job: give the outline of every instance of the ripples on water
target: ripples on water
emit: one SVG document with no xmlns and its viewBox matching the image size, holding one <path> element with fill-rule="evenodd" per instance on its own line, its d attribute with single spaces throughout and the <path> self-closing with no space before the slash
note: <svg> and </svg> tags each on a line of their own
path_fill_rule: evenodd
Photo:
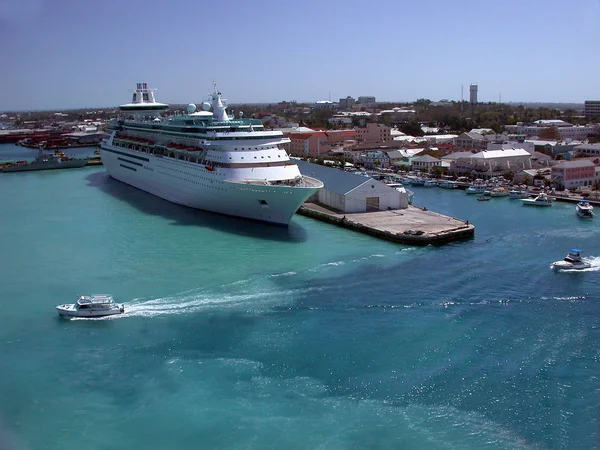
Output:
<svg viewBox="0 0 600 450">
<path fill-rule="evenodd" d="M 0 406 L 7 428 L 32 448 L 368 448 L 592 448 L 597 443 L 600 350 L 599 255 L 598 224 L 579 221 L 569 205 L 556 205 L 549 211 L 524 208 L 503 198 L 484 205 L 456 192 L 420 188 L 415 198 L 430 209 L 472 221 L 476 227 L 476 239 L 435 248 L 402 247 L 296 216 L 292 230 L 274 232 L 273 239 L 260 236 L 271 229 L 172 206 L 106 178 L 100 170 L 64 174 L 0 178 L 0 188 L 21 194 L 3 205 L 14 213 L 0 224 L 9 258 L 2 261 L 1 303 L 6 319 L 0 332 Z M 127 307 L 125 315 L 98 320 L 59 320 L 52 308 L 82 293 L 109 291 Z M 552 271 L 549 266 L 574 246 L 583 248 L 594 267 L 576 273 Z M 59 196 L 50 206 L 39 193 L 59 189 L 78 189 L 79 196 Z M 84 416 L 93 426 L 78 426 Z"/>
</svg>

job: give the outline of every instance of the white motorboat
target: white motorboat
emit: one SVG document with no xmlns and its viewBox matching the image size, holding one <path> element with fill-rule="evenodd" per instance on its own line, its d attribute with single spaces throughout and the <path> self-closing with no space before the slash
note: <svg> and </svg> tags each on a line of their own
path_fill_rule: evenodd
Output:
<svg viewBox="0 0 600 450">
<path fill-rule="evenodd" d="M 100 317 L 125 313 L 124 304 L 119 304 L 115 303 L 111 295 L 104 294 L 100 295 L 80 296 L 75 304 L 65 304 L 56 306 L 56 310 L 61 317 Z"/>
<path fill-rule="evenodd" d="M 579 202 L 576 206 L 576 211 L 577 215 L 583 218 L 593 218 L 594 216 L 593 206 L 589 203 L 589 201 L 584 199 Z"/>
<path fill-rule="evenodd" d="M 444 180 L 440 182 L 438 186 L 442 188 L 450 189 L 454 189 L 458 187 L 457 183 L 453 181 L 448 180 Z"/>
<path fill-rule="evenodd" d="M 544 193 L 541 193 L 532 199 L 530 198 L 524 199 L 520 199 L 523 204 L 523 205 L 532 206 L 552 206 L 552 200 L 548 195 Z"/>
<path fill-rule="evenodd" d="M 554 269 L 562 270 L 567 269 L 573 269 L 577 270 L 590 268 L 591 264 L 583 260 L 581 254 L 582 250 L 578 249 L 571 249 L 568 254 L 563 260 L 554 262 L 552 265 L 553 270 Z"/>
<path fill-rule="evenodd" d="M 466 189 L 466 194 L 483 194 L 486 190 L 487 189 L 485 185 L 481 184 L 473 184 Z"/>
<path fill-rule="evenodd" d="M 405 188 L 402 183 L 386 183 L 386 185 L 402 193 L 407 193 L 408 197 L 409 204 L 412 204 L 412 200 L 414 196 L 414 192 L 410 190 Z"/>
<path fill-rule="evenodd" d="M 508 190 L 502 187 L 496 187 L 498 188 L 494 188 L 490 191 L 491 197 L 505 197 L 509 195 L 509 194 Z"/>
<path fill-rule="evenodd" d="M 509 191 L 509 196 L 508 194 L 509 199 L 524 199 L 529 198 L 529 192 L 525 190 L 521 190 L 516 189 Z"/>
</svg>

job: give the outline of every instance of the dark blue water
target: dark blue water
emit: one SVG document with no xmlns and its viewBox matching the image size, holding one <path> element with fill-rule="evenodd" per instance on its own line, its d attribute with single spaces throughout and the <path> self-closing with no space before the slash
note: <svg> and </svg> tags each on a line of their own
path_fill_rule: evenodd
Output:
<svg viewBox="0 0 600 450">
<path fill-rule="evenodd" d="M 440 247 L 414 248 L 396 245 L 298 216 L 286 230 L 178 207 L 107 178 L 101 167 L 77 170 L 0 174 L 3 212 L 0 228 L 4 256 L 0 263 L 0 404 L 5 436 L 33 449 L 126 448 L 510 448 L 595 448 L 598 444 L 600 336 L 600 230 L 597 222 L 578 219 L 571 204 L 559 204 L 547 209 L 521 206 L 518 201 L 502 198 L 480 203 L 462 191 L 415 187 L 415 204 L 475 223 L 476 238 Z M 77 294 L 109 292 L 126 304 L 127 314 L 116 319 L 68 322 L 57 318 L 54 305 L 75 300 Z M 571 247 L 579 247 L 593 260 L 593 269 L 580 273 L 556 273 L 549 269 L 551 262 L 562 258 Z"/>
</svg>

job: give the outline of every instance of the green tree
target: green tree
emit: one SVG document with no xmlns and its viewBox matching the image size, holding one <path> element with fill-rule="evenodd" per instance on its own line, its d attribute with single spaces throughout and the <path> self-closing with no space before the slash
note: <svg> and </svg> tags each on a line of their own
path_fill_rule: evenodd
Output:
<svg viewBox="0 0 600 450">
<path fill-rule="evenodd" d="M 419 122 L 415 120 L 410 121 L 410 122 L 400 125 L 399 130 L 404 133 L 411 136 L 423 136 L 424 134 L 422 130 L 421 131 L 421 126 Z"/>
<path fill-rule="evenodd" d="M 538 134 L 538 138 L 546 140 L 553 140 L 560 141 L 561 139 L 560 134 L 557 129 L 556 127 L 546 127 L 548 128 L 543 128 Z"/>
</svg>

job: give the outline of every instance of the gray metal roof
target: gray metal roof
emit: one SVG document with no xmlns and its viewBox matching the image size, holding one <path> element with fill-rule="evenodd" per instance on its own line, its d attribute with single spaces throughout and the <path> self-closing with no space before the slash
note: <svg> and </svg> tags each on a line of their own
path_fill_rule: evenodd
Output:
<svg viewBox="0 0 600 450">
<path fill-rule="evenodd" d="M 361 185 L 368 182 L 373 182 L 374 180 L 363 176 L 357 175 L 334 168 L 295 159 L 291 160 L 297 164 L 301 173 L 305 175 L 319 179 L 324 183 L 324 188 L 336 193 L 344 195 Z"/>
<path fill-rule="evenodd" d="M 566 168 L 587 167 L 596 165 L 591 161 L 589 160 L 575 160 L 573 161 L 565 161 L 560 163 L 553 166 L 551 167 L 556 168 Z"/>
</svg>

